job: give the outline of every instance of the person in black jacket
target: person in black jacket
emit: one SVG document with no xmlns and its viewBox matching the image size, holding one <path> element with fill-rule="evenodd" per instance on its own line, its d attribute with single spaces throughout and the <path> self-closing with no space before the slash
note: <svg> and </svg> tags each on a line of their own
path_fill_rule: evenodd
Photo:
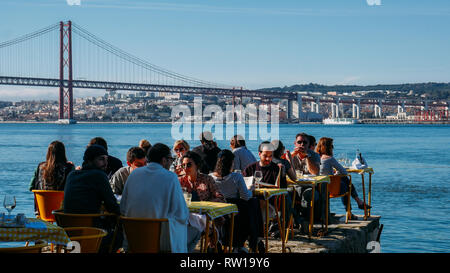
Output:
<svg viewBox="0 0 450 273">
<path fill-rule="evenodd" d="M 122 161 L 113 156 L 109 155 L 108 156 L 108 163 L 107 167 L 105 171 L 108 178 L 109 179 L 111 178 L 114 173 L 118 170 L 123 167 Z M 102 146 L 107 152 L 108 148 L 107 143 L 105 139 L 101 137 L 96 137 L 92 139 L 91 139 L 88 145 L 89 146 L 95 144 Z"/>
<path fill-rule="evenodd" d="M 201 156 L 202 162 L 202 166 L 200 172 L 204 174 L 208 174 L 214 171 L 216 164 L 217 160 L 217 156 L 221 149 L 217 147 L 217 143 L 213 141 L 213 136 L 211 132 L 205 131 L 200 134 L 200 139 L 201 145 L 194 148 L 192 151 L 196 153 Z"/>
<path fill-rule="evenodd" d="M 83 159 L 84 161 L 81 170 L 72 171 L 68 176 L 66 180 L 66 184 L 64 190 L 64 212 L 69 213 L 100 213 L 103 204 L 108 212 L 120 214 L 120 208 L 114 196 L 107 177 L 104 170 L 107 168 L 108 153 L 101 145 L 92 144 L 86 150 Z"/>
<path fill-rule="evenodd" d="M 90 214 L 101 213 L 104 207 L 108 212 L 116 214 L 118 218 L 120 214 L 120 208 L 110 186 L 108 177 L 105 172 L 107 167 L 108 153 L 102 146 L 95 144 L 88 146 L 84 154 L 82 168 L 71 172 L 67 178 L 64 190 L 64 196 L 63 207 L 65 213 L 86 214 Z M 100 252 L 107 252 L 111 243 L 112 237 L 116 222 L 114 218 L 109 217 L 101 219 L 94 223 L 94 226 L 107 230 L 108 234 L 102 241 L 100 248 Z M 113 250 L 117 249 L 121 246 L 123 238 L 122 233 L 118 231 Z"/>
</svg>

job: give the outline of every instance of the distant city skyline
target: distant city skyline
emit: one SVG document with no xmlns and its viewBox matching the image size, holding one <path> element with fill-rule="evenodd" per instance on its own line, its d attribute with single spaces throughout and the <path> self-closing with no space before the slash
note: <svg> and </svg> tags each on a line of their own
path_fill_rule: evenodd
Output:
<svg viewBox="0 0 450 273">
<path fill-rule="evenodd" d="M 0 42 L 8 41 L 59 21 L 72 20 L 106 41 L 153 64 L 178 73 L 207 81 L 253 89 L 313 83 L 328 85 L 364 85 L 432 82 L 450 82 L 450 2 L 443 0 L 429 1 L 409 0 L 299 1 L 289 0 L 271 1 L 255 0 L 243 1 L 233 0 L 229 1 L 207 0 L 186 1 L 176 0 L 169 2 L 133 0 L 129 1 L 107 0 L 38 0 L 34 1 L 14 0 L 3 0 L 0 12 Z M 31 88 L 7 86 L 0 86 L 0 100 L 43 99 L 57 99 L 57 88 Z M 84 90 L 75 89 L 74 97 L 97 96 L 105 93 L 101 89 L 89 94 Z"/>
</svg>

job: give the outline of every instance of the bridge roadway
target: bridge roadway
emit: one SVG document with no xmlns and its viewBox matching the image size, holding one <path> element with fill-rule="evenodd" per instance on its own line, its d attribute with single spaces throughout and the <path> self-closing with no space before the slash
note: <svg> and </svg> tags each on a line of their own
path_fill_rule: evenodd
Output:
<svg viewBox="0 0 450 273">
<path fill-rule="evenodd" d="M 256 90 L 203 87 L 165 85 L 129 83 L 77 80 L 72 80 L 72 87 L 77 88 L 115 90 L 132 91 L 159 92 L 165 92 L 180 93 L 196 95 L 235 96 L 240 97 L 255 97 L 268 100 L 273 99 L 282 99 L 298 101 L 298 92 L 260 91 Z M 404 99 L 394 99 L 366 98 L 357 98 L 333 96 L 329 97 L 306 94 L 300 94 L 302 102 L 317 102 L 317 98 L 322 103 L 334 103 L 353 104 L 357 103 L 375 105 L 382 101 L 382 105 L 391 105 L 395 106 L 404 103 L 405 106 L 425 106 L 424 102 L 420 100 Z M 53 87 L 60 87 L 60 79 L 14 77 L 0 76 L 0 85 L 15 85 L 30 86 Z M 432 102 L 434 103 L 428 103 L 427 107 L 449 107 L 448 103 Z M 64 79 L 63 84 L 65 88 L 69 87 L 69 81 Z"/>
</svg>

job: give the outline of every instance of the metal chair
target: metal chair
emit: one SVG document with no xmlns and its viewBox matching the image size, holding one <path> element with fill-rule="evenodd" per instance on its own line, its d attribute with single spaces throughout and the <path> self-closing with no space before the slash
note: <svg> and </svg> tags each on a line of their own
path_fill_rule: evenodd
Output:
<svg viewBox="0 0 450 273">
<path fill-rule="evenodd" d="M 156 253 L 161 252 L 160 249 L 161 223 L 168 222 L 168 219 L 134 218 L 121 216 L 120 220 L 123 226 L 128 243 L 128 251 L 131 253 Z"/>
<path fill-rule="evenodd" d="M 70 227 L 95 227 L 100 219 L 104 219 L 110 217 L 115 222 L 115 226 L 113 234 L 111 243 L 109 247 L 109 252 L 112 252 L 113 247 L 116 239 L 119 227 L 119 219 L 118 215 L 111 213 L 86 214 L 81 214 L 65 213 L 61 210 L 55 210 L 52 212 L 55 217 L 56 222 L 58 226 L 65 228 Z"/>
<path fill-rule="evenodd" d="M 344 197 L 348 198 L 347 201 L 346 215 L 346 219 L 345 223 L 347 224 L 349 219 L 351 216 L 351 190 L 352 180 L 351 175 L 348 174 L 344 175 L 340 174 L 342 175 L 331 175 L 330 178 L 330 183 L 328 186 L 328 195 L 326 207 L 326 224 L 328 229 L 328 219 L 329 203 L 329 199 L 334 198 Z M 342 177 L 348 177 L 349 179 L 349 187 L 347 192 L 341 194 L 341 181 Z"/>
<path fill-rule="evenodd" d="M 55 222 L 55 218 L 51 211 L 55 210 L 60 209 L 64 198 L 64 191 L 44 190 L 31 190 L 34 194 L 36 205 L 37 203 L 38 213 L 39 213 L 38 218 L 48 222 Z"/>
<path fill-rule="evenodd" d="M 84 253 L 98 253 L 103 238 L 108 234 L 105 230 L 97 228 L 91 227 L 68 227 L 64 229 L 72 242 L 76 241 L 79 245 L 79 250 L 75 244 L 70 251 L 66 246 L 65 248 L 65 252 Z"/>
<path fill-rule="evenodd" d="M 35 245 L 29 246 L 18 247 L 14 247 L 0 248 L 0 253 L 42 253 L 42 249 L 47 246 L 48 246 L 47 242 L 40 242 L 40 243 Z"/>
</svg>

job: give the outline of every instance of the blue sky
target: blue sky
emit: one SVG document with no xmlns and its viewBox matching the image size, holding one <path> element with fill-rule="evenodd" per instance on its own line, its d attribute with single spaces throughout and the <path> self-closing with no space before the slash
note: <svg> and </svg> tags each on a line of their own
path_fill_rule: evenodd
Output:
<svg viewBox="0 0 450 273">
<path fill-rule="evenodd" d="M 137 0 L 2 0 L 0 6 L 0 43 L 60 21 L 71 20 L 106 41 L 130 53 L 154 64 L 185 75 L 208 81 L 249 88 L 258 88 L 309 83 L 330 84 L 357 84 L 362 85 L 425 82 L 450 82 L 450 1 L 444 0 L 423 1 L 419 0 L 307 0 L 280 0 L 276 1 L 252 0 L 141 1 Z M 0 90 L 0 99 L 15 95 L 4 91 L 16 89 L 2 86 Z"/>
</svg>

